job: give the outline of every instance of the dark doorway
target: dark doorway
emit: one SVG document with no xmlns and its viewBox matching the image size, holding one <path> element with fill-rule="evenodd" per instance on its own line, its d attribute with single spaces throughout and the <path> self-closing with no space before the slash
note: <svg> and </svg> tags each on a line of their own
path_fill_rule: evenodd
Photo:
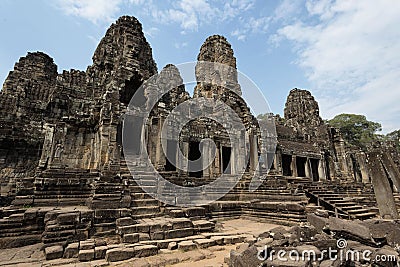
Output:
<svg viewBox="0 0 400 267">
<path fill-rule="evenodd" d="M 362 175 L 359 164 L 358 163 L 356 159 L 352 153 L 351 155 L 350 155 L 353 167 L 353 173 L 355 180 L 355 181 L 360 182 L 362 181 Z"/>
<path fill-rule="evenodd" d="M 177 141 L 175 140 L 167 140 L 167 155 L 166 160 L 165 171 L 176 171 L 176 164 L 177 146 Z"/>
<path fill-rule="evenodd" d="M 189 176 L 193 177 L 197 177 L 199 178 L 203 176 L 202 165 L 203 164 L 199 161 L 196 161 L 196 160 L 200 159 L 201 155 L 200 146 L 200 142 L 195 142 L 191 141 L 193 142 L 189 142 L 189 153 L 188 157 L 189 161 L 188 167 L 189 167 Z M 191 170 L 200 170 L 198 171 L 190 171 Z M 195 161 L 197 162 L 189 162 L 191 161 Z"/>
<path fill-rule="evenodd" d="M 228 174 L 232 173 L 231 172 L 231 163 L 230 165 L 231 157 L 231 147 L 228 147 L 222 146 L 222 165 L 223 173 Z"/>
<path fill-rule="evenodd" d="M 286 176 L 292 176 L 292 168 L 291 170 L 292 156 L 290 155 L 282 154 L 282 167 L 283 175 Z"/>
<path fill-rule="evenodd" d="M 325 155 L 325 164 L 326 178 L 327 180 L 331 180 L 330 174 L 330 170 L 328 157 L 329 156 Z"/>
<path fill-rule="evenodd" d="M 127 116 L 124 118 L 123 129 L 123 135 L 124 149 L 125 147 L 124 154 L 127 155 L 139 155 L 141 150 L 141 145 L 142 123 L 142 118 L 137 117 L 133 116 Z"/>
<path fill-rule="evenodd" d="M 143 106 L 146 102 L 146 98 L 144 92 L 144 87 L 140 87 L 142 83 L 142 81 L 139 74 L 135 73 L 135 75 L 128 80 L 125 80 L 125 86 L 121 89 L 119 93 L 120 95 L 120 101 L 125 104 L 128 105 L 135 94 L 135 97 L 132 102 L 131 104 L 132 104 L 136 107 L 138 107 Z"/>
<path fill-rule="evenodd" d="M 296 159 L 297 175 L 299 177 L 306 177 L 306 173 L 305 171 L 307 160 L 307 158 L 303 157 L 298 157 L 297 155 Z"/>
<path fill-rule="evenodd" d="M 121 151 L 121 155 L 123 158 L 123 151 L 122 136 L 122 123 L 119 123 L 117 127 L 117 145 L 120 147 Z"/>
<path fill-rule="evenodd" d="M 313 181 L 319 181 L 319 176 L 318 172 L 319 160 L 317 159 L 310 159 L 312 175 Z"/>
</svg>

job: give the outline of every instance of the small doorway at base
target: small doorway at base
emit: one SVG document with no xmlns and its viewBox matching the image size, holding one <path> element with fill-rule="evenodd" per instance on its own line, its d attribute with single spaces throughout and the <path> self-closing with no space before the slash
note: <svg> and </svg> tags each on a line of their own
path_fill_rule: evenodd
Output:
<svg viewBox="0 0 400 267">
<path fill-rule="evenodd" d="M 318 172 L 319 160 L 317 159 L 310 159 L 312 175 L 313 179 L 313 181 L 319 181 L 319 176 Z"/>
<path fill-rule="evenodd" d="M 192 141 L 190 142 L 189 143 L 189 153 L 188 157 L 189 161 L 188 168 L 189 170 L 189 175 L 190 177 L 194 177 L 201 178 L 203 175 L 202 167 L 202 163 L 199 161 L 195 162 L 189 162 L 191 161 L 195 161 L 199 159 L 200 159 L 201 155 L 200 146 L 200 142 Z M 194 171 L 190 171 L 191 170 L 196 170 Z"/>
<path fill-rule="evenodd" d="M 292 171 L 291 167 L 292 161 L 292 156 L 290 155 L 282 154 L 282 171 L 284 176 L 292 176 Z"/>
<path fill-rule="evenodd" d="M 222 146 L 222 169 L 224 174 L 231 174 L 231 162 L 230 164 L 231 158 L 231 147 L 228 147 Z"/>
<path fill-rule="evenodd" d="M 303 157 L 301 157 L 297 156 L 296 158 L 297 174 L 298 177 L 306 177 L 306 170 L 305 172 L 307 162 L 307 158 Z"/>
</svg>

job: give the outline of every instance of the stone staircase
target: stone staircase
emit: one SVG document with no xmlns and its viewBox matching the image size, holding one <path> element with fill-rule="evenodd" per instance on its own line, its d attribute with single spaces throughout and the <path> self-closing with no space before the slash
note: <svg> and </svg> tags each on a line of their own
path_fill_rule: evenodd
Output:
<svg viewBox="0 0 400 267">
<path fill-rule="evenodd" d="M 250 180 L 250 176 L 245 174 L 235 187 L 231 190 L 222 198 L 210 204 L 210 214 L 215 218 L 249 216 L 254 217 L 263 218 L 276 223 L 280 223 L 288 225 L 306 221 L 306 215 L 305 211 L 308 201 L 304 193 L 289 187 L 287 179 L 281 176 L 267 176 L 261 185 L 253 192 L 249 191 Z"/>
<path fill-rule="evenodd" d="M 89 170 L 85 171 L 80 169 L 48 169 L 47 171 L 41 172 L 35 177 L 33 182 L 34 188 L 33 197 L 17 197 L 13 203 L 15 205 L 49 206 L 57 207 L 58 206 L 75 206 L 84 205 L 87 198 L 91 196 L 92 190 L 90 186 L 95 179 L 99 177 L 99 172 L 92 172 Z"/>
<path fill-rule="evenodd" d="M 0 210 L 0 249 L 7 248 L 18 247 L 20 246 L 33 244 L 41 242 L 41 236 L 44 229 L 44 222 L 43 224 L 45 213 L 49 210 L 45 209 L 36 208 L 8 207 L 2 207 Z"/>
<path fill-rule="evenodd" d="M 363 186 L 352 186 L 352 188 L 348 188 L 344 185 L 336 185 L 319 183 L 315 183 L 304 190 L 309 197 L 311 201 L 333 212 L 335 216 L 343 218 L 364 220 L 376 217 L 378 213 L 378 210 L 375 206 L 374 197 L 373 193 L 364 190 Z"/>
<path fill-rule="evenodd" d="M 140 179 L 140 185 L 134 180 L 130 172 L 125 159 L 121 159 L 120 171 L 120 175 L 123 183 L 126 184 L 129 190 L 131 199 L 130 206 L 131 214 L 132 218 L 136 219 L 145 218 L 149 218 L 159 216 L 161 212 L 161 203 L 157 200 L 153 198 L 142 189 L 148 187 L 152 191 L 156 191 L 158 186 L 155 182 L 153 178 L 154 174 L 143 171 L 138 171 L 136 172 Z"/>
</svg>

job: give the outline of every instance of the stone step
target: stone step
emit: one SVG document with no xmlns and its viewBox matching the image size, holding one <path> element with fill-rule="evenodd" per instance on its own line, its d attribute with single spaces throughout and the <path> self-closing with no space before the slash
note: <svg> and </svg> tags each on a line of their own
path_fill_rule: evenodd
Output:
<svg viewBox="0 0 400 267">
<path fill-rule="evenodd" d="M 160 208 L 157 204 L 157 206 L 153 206 L 135 207 L 131 207 L 132 212 L 132 216 L 139 215 L 155 214 L 160 213 Z"/>
<path fill-rule="evenodd" d="M 364 214 L 370 212 L 370 209 L 360 208 L 362 209 L 347 210 L 347 214 L 348 213 L 353 215 L 354 214 Z"/>
<path fill-rule="evenodd" d="M 345 207 L 357 205 L 357 203 L 352 201 L 346 201 L 348 202 L 343 202 L 335 203 L 334 206 L 341 207 Z"/>
<path fill-rule="evenodd" d="M 348 212 L 348 211 L 353 210 L 362 209 L 363 207 L 359 205 L 350 205 L 352 206 L 348 205 L 350 206 L 342 206 L 341 209 Z"/>
<path fill-rule="evenodd" d="M 374 212 L 364 212 L 366 213 L 356 214 L 355 214 L 351 216 L 357 219 L 367 219 L 372 218 L 377 216 L 378 215 Z"/>
<path fill-rule="evenodd" d="M 131 202 L 131 207 L 136 207 L 153 206 L 159 206 L 160 204 L 158 200 L 154 199 L 133 199 Z"/>
</svg>

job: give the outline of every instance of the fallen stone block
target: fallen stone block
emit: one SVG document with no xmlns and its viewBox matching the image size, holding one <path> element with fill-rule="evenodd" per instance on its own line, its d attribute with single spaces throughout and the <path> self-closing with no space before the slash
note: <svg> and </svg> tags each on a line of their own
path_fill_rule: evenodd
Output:
<svg viewBox="0 0 400 267">
<path fill-rule="evenodd" d="M 181 229 L 171 230 L 165 233 L 165 238 L 167 239 L 178 238 L 185 237 L 193 235 L 193 230 L 192 228 L 188 228 L 186 229 Z"/>
<path fill-rule="evenodd" d="M 232 236 L 231 244 L 232 243 L 233 244 L 240 243 L 244 241 L 245 237 L 240 235 L 236 235 Z"/>
<path fill-rule="evenodd" d="M 45 254 L 46 260 L 51 260 L 56 259 L 64 257 L 63 256 L 64 251 L 62 246 L 60 245 L 55 245 L 57 246 L 53 246 L 47 247 L 45 249 Z"/>
<path fill-rule="evenodd" d="M 150 234 L 153 233 L 162 231 L 162 227 L 160 223 L 153 223 L 149 224 L 149 230 Z"/>
<path fill-rule="evenodd" d="M 180 249 L 184 251 L 189 251 L 197 248 L 196 244 L 192 241 L 180 241 L 178 245 L 178 249 Z"/>
<path fill-rule="evenodd" d="M 75 212 L 76 213 L 67 213 L 58 215 L 56 220 L 58 224 L 62 225 L 75 224 L 79 222 L 79 213 Z"/>
<path fill-rule="evenodd" d="M 134 225 L 136 223 L 134 219 L 130 217 L 125 217 L 121 218 L 118 218 L 116 221 L 116 225 L 119 226 L 123 226 Z"/>
<path fill-rule="evenodd" d="M 63 257 L 66 258 L 74 258 L 78 257 L 79 249 L 79 244 L 80 243 L 76 242 L 68 245 L 65 249 Z"/>
<path fill-rule="evenodd" d="M 147 233 L 139 233 L 139 241 L 146 241 L 150 240 L 150 235 Z"/>
<path fill-rule="evenodd" d="M 159 231 L 159 232 L 150 233 L 150 236 L 151 240 L 160 240 L 164 239 L 164 233 L 163 231 Z"/>
<path fill-rule="evenodd" d="M 106 246 L 107 244 L 107 242 L 102 238 L 97 238 L 94 240 L 95 244 L 96 247 L 101 246 Z"/>
<path fill-rule="evenodd" d="M 136 231 L 139 233 L 148 233 L 150 229 L 150 228 L 149 224 L 136 224 L 135 227 L 136 227 Z"/>
<path fill-rule="evenodd" d="M 171 221 L 173 226 L 174 231 L 176 229 L 192 228 L 193 226 L 193 224 L 191 220 L 186 218 L 176 218 Z"/>
<path fill-rule="evenodd" d="M 81 250 L 85 250 L 94 249 L 95 245 L 95 244 L 94 240 L 83 240 L 85 241 L 80 241 L 79 248 Z"/>
<path fill-rule="evenodd" d="M 184 211 L 179 209 L 172 209 L 174 210 L 170 210 L 169 213 L 170 216 L 176 218 L 180 217 L 184 217 L 185 215 Z"/>
<path fill-rule="evenodd" d="M 214 223 L 206 220 L 198 220 L 191 222 L 193 223 L 193 227 L 195 230 L 200 232 L 205 231 L 212 231 L 210 230 L 214 229 L 215 225 Z"/>
<path fill-rule="evenodd" d="M 104 259 L 106 254 L 106 252 L 108 248 L 107 246 L 98 246 L 100 247 L 95 247 L 95 259 Z"/>
<path fill-rule="evenodd" d="M 238 251 L 232 250 L 230 253 L 229 259 L 225 259 L 228 263 L 228 265 L 232 267 L 237 266 L 256 267 L 261 266 L 262 260 L 258 259 L 257 255 L 259 254 L 259 249 L 258 249 L 254 246 L 246 247 L 246 245 L 243 245 Z"/>
<path fill-rule="evenodd" d="M 175 242 L 170 242 L 168 245 L 168 249 L 170 250 L 174 250 L 178 248 L 178 244 Z"/>
<path fill-rule="evenodd" d="M 94 259 L 95 257 L 95 250 L 93 249 L 89 249 L 85 250 L 79 250 L 78 257 L 79 261 L 85 262 L 83 261 L 90 261 Z"/>
<path fill-rule="evenodd" d="M 105 259 L 109 262 L 113 262 L 125 260 L 132 258 L 134 256 L 134 252 L 133 248 L 119 247 L 118 248 L 108 249 L 106 252 Z"/>
<path fill-rule="evenodd" d="M 197 217 L 197 216 L 201 217 L 205 216 L 205 208 L 199 207 L 192 207 L 188 208 L 184 208 L 183 211 L 184 211 L 186 216 L 189 217 Z"/>
<path fill-rule="evenodd" d="M 271 238 L 264 238 L 260 240 L 255 243 L 254 242 L 254 246 L 258 247 L 262 247 L 270 245 L 273 241 L 273 239 Z"/>
<path fill-rule="evenodd" d="M 319 216 L 318 216 L 315 214 L 307 214 L 307 220 L 310 224 L 314 226 L 318 232 L 321 232 L 328 223 L 329 220 L 326 218 Z"/>
<path fill-rule="evenodd" d="M 223 245 L 224 243 L 224 236 L 211 236 L 210 239 L 214 241 L 216 244 L 217 245 Z"/>
<path fill-rule="evenodd" d="M 158 247 L 154 245 L 139 245 L 141 246 L 136 246 L 132 249 L 134 249 L 134 253 L 135 257 L 146 257 L 150 256 L 155 255 L 158 253 Z"/>
<path fill-rule="evenodd" d="M 139 242 L 139 237 L 141 236 L 137 233 L 132 233 L 134 234 L 124 234 L 122 239 L 123 243 L 135 243 Z"/>
<path fill-rule="evenodd" d="M 210 247 L 215 245 L 216 244 L 214 240 L 210 239 L 196 239 L 192 241 L 196 244 L 197 244 L 198 248 L 202 248 L 201 249 Z"/>
<path fill-rule="evenodd" d="M 346 220 L 333 217 L 331 217 L 326 227 L 331 233 L 334 233 L 335 237 L 343 238 L 358 241 L 362 243 L 367 245 L 371 244 L 375 245 L 375 243 L 372 239 L 370 230 L 365 226 L 359 222 Z"/>
</svg>

